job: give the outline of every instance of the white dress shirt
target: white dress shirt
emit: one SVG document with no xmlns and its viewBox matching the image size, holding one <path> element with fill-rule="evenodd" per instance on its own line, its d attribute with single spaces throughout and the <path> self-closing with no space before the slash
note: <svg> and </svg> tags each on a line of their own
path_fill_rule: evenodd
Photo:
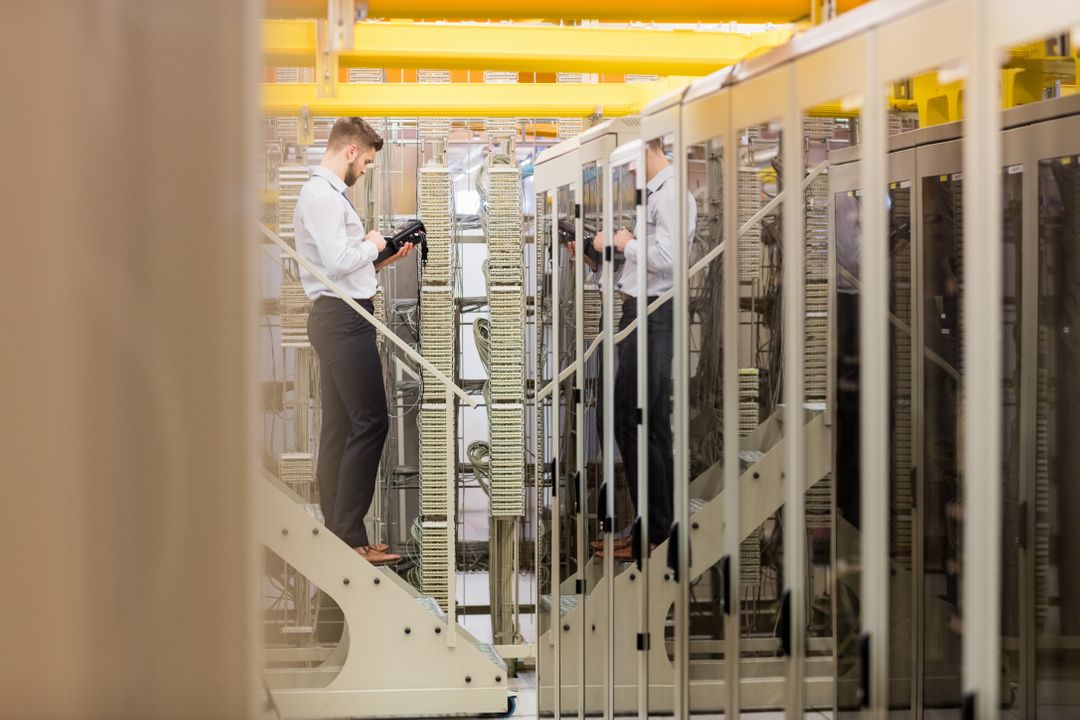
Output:
<svg viewBox="0 0 1080 720">
<path fill-rule="evenodd" d="M 346 186 L 343 180 L 331 171 L 320 166 L 313 169 L 311 178 L 302 187 L 294 212 L 295 239 L 297 252 L 339 285 L 354 299 L 370 299 L 378 288 L 374 264 L 379 252 L 374 244 L 364 240 L 366 234 L 364 224 L 345 194 Z M 312 299 L 337 295 L 301 266 L 300 277 L 306 295 Z"/>
<path fill-rule="evenodd" d="M 655 297 L 673 288 L 674 239 L 678 233 L 675 168 L 670 165 L 658 172 L 647 184 L 646 223 L 646 238 L 647 252 L 646 267 L 647 297 Z M 638 296 L 638 283 L 639 239 L 635 238 L 627 243 L 624 250 L 625 262 L 616 285 L 619 291 L 633 297 Z M 687 192 L 687 232 L 686 237 L 688 252 L 696 231 L 696 202 L 691 194 Z"/>
</svg>

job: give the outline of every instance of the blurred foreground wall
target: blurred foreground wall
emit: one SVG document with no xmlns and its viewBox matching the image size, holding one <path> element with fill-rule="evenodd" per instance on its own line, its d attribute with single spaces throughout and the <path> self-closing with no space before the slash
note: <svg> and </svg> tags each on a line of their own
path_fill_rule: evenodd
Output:
<svg viewBox="0 0 1080 720">
<path fill-rule="evenodd" d="M 255 713 L 253 549 L 246 514 L 252 466 L 254 413 L 249 363 L 254 329 L 251 158 L 256 26 L 252 2 L 205 0 L 3 0 L 0 4 L 0 328 L 0 439 L 0 717 L 250 717 Z"/>
</svg>

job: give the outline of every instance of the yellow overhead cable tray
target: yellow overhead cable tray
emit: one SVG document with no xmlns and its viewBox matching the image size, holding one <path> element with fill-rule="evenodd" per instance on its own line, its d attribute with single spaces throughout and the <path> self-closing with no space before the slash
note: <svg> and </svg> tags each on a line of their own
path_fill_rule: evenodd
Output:
<svg viewBox="0 0 1080 720">
<path fill-rule="evenodd" d="M 336 97 L 318 97 L 315 84 L 287 83 L 264 83 L 261 87 L 262 110 L 265 115 L 292 116 L 304 109 L 317 116 L 454 117 L 585 117 L 595 114 L 611 117 L 633 115 L 654 99 L 687 85 L 693 78 L 669 77 L 655 82 L 582 84 L 574 83 L 487 84 L 481 83 L 418 84 L 408 83 L 378 84 L 337 84 Z"/>
<path fill-rule="evenodd" d="M 337 53 L 339 67 L 395 67 L 437 69 L 474 69 L 529 72 L 639 73 L 661 75 L 704 75 L 788 41 L 792 32 L 786 28 L 754 33 L 542 25 L 450 23 L 362 22 L 354 26 L 353 49 Z M 263 58 L 267 66 L 314 66 L 317 52 L 316 23 L 311 20 L 282 21 L 268 20 L 261 23 Z"/>
<path fill-rule="evenodd" d="M 370 18 L 405 18 L 439 20 L 482 19 L 494 20 L 551 19 L 579 19 L 609 21 L 700 22 L 788 22 L 810 17 L 812 0 L 673 0 L 666 2 L 651 0 L 604 0 L 597 2 L 582 2 L 578 0 L 473 0 L 469 2 L 448 3 L 443 0 L 359 0 L 354 4 Z M 328 5 L 327 0 L 266 0 L 264 18 L 326 18 Z M 837 12 L 844 12 L 862 4 L 868 0 L 836 0 Z"/>
</svg>

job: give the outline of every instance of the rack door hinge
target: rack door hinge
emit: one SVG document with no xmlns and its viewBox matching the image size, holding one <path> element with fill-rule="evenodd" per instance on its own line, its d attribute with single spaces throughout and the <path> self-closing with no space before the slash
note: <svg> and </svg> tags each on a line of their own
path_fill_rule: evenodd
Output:
<svg viewBox="0 0 1080 720">
<path fill-rule="evenodd" d="M 1026 500 L 1020 502 L 1018 510 L 1017 537 L 1016 545 L 1021 550 L 1026 550 L 1028 546 L 1028 528 L 1029 524 L 1028 513 L 1028 503 Z"/>
<path fill-rule="evenodd" d="M 870 670 L 870 635 L 864 632 L 860 635 L 859 642 L 859 676 L 858 701 L 861 708 L 869 708 L 871 703 L 870 690 L 870 679 L 871 675 Z"/>
<path fill-rule="evenodd" d="M 721 610 L 724 615 L 731 615 L 732 610 L 731 601 L 732 594 L 731 581 L 731 555 L 725 554 L 720 561 L 721 589 Z"/>
<path fill-rule="evenodd" d="M 581 495 L 581 474 L 579 470 L 578 472 L 575 472 L 573 481 L 574 485 L 573 502 L 574 504 L 575 514 L 580 514 L 582 510 Z"/>
<path fill-rule="evenodd" d="M 914 511 L 918 507 L 917 500 L 917 466 L 912 466 L 910 473 L 911 503 L 911 507 Z"/>
<path fill-rule="evenodd" d="M 962 697 L 961 714 L 961 720 L 975 720 L 976 716 L 976 695 L 974 691 L 966 691 Z"/>
</svg>

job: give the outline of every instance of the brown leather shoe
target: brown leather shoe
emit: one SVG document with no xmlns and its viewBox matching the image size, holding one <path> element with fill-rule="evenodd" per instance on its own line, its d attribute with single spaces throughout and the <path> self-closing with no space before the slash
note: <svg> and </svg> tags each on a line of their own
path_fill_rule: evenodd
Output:
<svg viewBox="0 0 1080 720">
<path fill-rule="evenodd" d="M 629 543 L 623 547 L 617 547 L 613 554 L 613 558 L 617 561 L 624 562 L 630 562 L 634 561 L 632 543 Z M 656 544 L 650 544 L 649 549 L 649 554 L 656 548 Z M 602 557 L 604 552 L 597 553 Z"/>
<path fill-rule="evenodd" d="M 400 555 L 387 553 L 383 551 L 376 550 L 374 546 L 370 546 L 366 548 L 353 548 L 357 553 L 373 565 L 383 565 L 395 563 L 400 560 Z"/>
<path fill-rule="evenodd" d="M 615 538 L 613 547 L 617 550 L 624 547 L 629 547 L 632 543 L 632 538 L 628 536 L 623 538 Z M 590 545 L 593 550 L 602 552 L 604 547 L 604 540 L 602 539 L 591 541 Z"/>
</svg>

